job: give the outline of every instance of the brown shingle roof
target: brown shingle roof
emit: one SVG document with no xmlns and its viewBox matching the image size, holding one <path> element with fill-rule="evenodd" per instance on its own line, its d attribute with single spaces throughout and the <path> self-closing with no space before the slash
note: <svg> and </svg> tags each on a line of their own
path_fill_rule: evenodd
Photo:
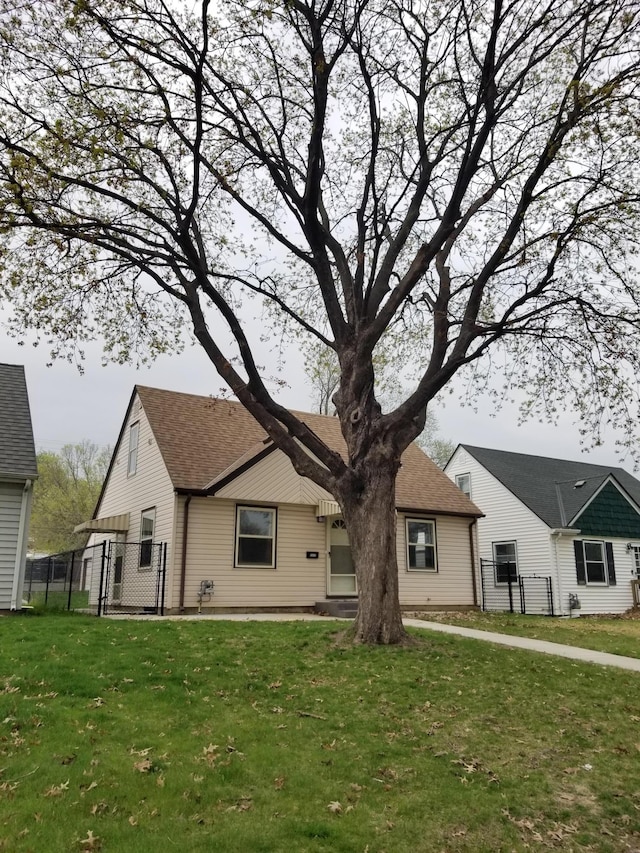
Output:
<svg viewBox="0 0 640 853">
<path fill-rule="evenodd" d="M 239 402 L 157 389 L 144 386 L 135 386 L 174 487 L 183 490 L 202 490 L 223 473 L 244 470 L 251 457 L 260 458 L 262 449 L 266 449 L 269 439 L 262 427 Z M 416 445 L 411 445 L 404 453 L 402 466 L 397 479 L 396 504 L 403 509 L 474 516 L 482 515 L 480 511 Z M 338 418 L 309 413 L 295 412 L 327 445 L 344 454 L 345 445 Z"/>
</svg>

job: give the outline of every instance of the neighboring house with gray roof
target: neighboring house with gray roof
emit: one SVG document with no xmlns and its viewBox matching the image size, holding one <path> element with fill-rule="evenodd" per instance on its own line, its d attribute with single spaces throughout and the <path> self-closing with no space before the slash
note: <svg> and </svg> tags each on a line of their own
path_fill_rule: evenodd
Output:
<svg viewBox="0 0 640 853">
<path fill-rule="evenodd" d="M 497 590 L 506 586 L 509 570 L 514 578 L 542 575 L 551 577 L 554 614 L 566 615 L 578 612 L 585 614 L 623 612 L 634 604 L 632 582 L 640 576 L 640 481 L 621 468 L 502 451 L 460 444 L 444 469 L 447 474 L 484 513 L 478 524 L 479 555 L 486 567 L 491 566 L 478 581 Z"/>
<path fill-rule="evenodd" d="M 333 496 L 295 472 L 288 458 L 271 442 L 260 425 L 238 402 L 138 386 L 133 391 L 94 517 L 79 527 L 92 533 L 89 547 L 107 538 L 125 548 L 128 543 L 151 541 L 167 544 L 165 610 L 176 613 L 193 611 L 201 605 L 218 610 L 307 609 L 330 598 L 358 598 L 346 529 Z M 398 532 L 397 536 L 401 603 L 406 607 L 433 608 L 475 606 L 473 530 L 480 512 L 414 444 L 405 452 L 397 483 Z M 137 606 L 145 570 L 152 588 L 153 579 L 147 565 L 118 566 L 117 576 L 103 595 L 120 601 L 123 608 Z M 302 417 L 332 449 L 346 452 L 338 418 L 303 413 Z M 93 572 L 91 599 L 95 604 L 97 577 Z M 147 562 L 147 549 L 140 548 L 141 561 Z"/>
<path fill-rule="evenodd" d="M 24 368 L 20 365 L 0 364 L 0 612 L 21 609 L 33 483 L 38 474 L 30 411 Z"/>
</svg>

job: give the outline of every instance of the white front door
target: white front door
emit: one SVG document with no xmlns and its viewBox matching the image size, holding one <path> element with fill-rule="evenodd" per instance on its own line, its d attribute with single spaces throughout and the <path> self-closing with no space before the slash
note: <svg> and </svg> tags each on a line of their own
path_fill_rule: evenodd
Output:
<svg viewBox="0 0 640 853">
<path fill-rule="evenodd" d="M 357 592 L 356 578 L 349 541 L 344 521 L 339 518 L 329 519 L 329 546 L 328 596 L 355 596 Z"/>
</svg>

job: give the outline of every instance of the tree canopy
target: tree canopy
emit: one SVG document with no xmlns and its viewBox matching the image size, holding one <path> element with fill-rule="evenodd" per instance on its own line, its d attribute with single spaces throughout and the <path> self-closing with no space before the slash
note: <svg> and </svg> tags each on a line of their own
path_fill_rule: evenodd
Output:
<svg viewBox="0 0 640 853">
<path fill-rule="evenodd" d="M 14 306 L 17 328 L 32 327 L 49 336 L 55 351 L 101 334 L 109 358 L 128 359 L 135 350 L 150 355 L 176 345 L 186 318 L 217 371 L 298 469 L 334 494 L 347 521 L 360 587 L 360 611 L 355 633 L 364 640 L 396 641 L 400 636 L 395 557 L 389 547 L 393 505 L 379 496 L 392 493 L 401 452 L 424 428 L 427 403 L 459 372 L 468 370 L 479 392 L 499 369 L 512 386 L 527 389 L 530 409 L 575 406 L 589 429 L 610 418 L 630 436 L 638 421 L 640 293 L 637 281 L 639 156 L 639 9 L 635 0 L 492 0 L 270 0 L 199 2 L 195 11 L 163 0 L 0 0 L 0 227 L 0 294 Z M 299 328 L 337 353 L 342 376 L 334 399 L 349 453 L 342 459 L 269 393 L 251 345 L 256 336 L 244 313 L 248 299 L 257 297 L 280 328 Z M 384 413 L 375 394 L 375 353 L 389 334 L 412 341 L 417 377 L 404 401 Z M 378 616 L 371 620 L 371 595 L 376 599 Z"/>
<path fill-rule="evenodd" d="M 34 486 L 33 503 L 30 527 L 30 549 L 36 552 L 57 553 L 84 546 L 88 534 L 74 534 L 75 526 L 92 517 L 110 459 L 110 450 L 100 448 L 89 440 L 76 444 L 65 444 L 59 452 L 42 451 L 37 454 L 37 462 L 39 475 Z"/>
</svg>

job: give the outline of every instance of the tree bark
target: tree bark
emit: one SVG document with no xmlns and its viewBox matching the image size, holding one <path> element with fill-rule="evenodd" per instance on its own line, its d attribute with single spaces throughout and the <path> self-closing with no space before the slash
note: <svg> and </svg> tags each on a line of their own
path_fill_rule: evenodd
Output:
<svg viewBox="0 0 640 853">
<path fill-rule="evenodd" d="M 398 466 L 391 458 L 371 460 L 364 468 L 365 478 L 350 490 L 342 492 L 341 501 L 358 583 L 358 611 L 353 628 L 353 642 L 368 644 L 398 644 L 406 641 L 408 637 L 403 627 L 398 595 L 398 566 L 396 546 L 395 480 Z"/>
</svg>

